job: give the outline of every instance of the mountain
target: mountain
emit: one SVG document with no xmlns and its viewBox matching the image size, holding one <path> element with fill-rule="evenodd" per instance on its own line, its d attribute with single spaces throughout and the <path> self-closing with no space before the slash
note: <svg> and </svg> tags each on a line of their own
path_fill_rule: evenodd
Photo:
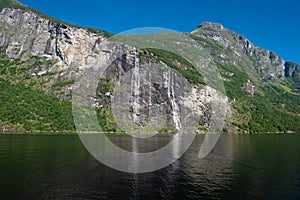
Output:
<svg viewBox="0 0 300 200">
<path fill-rule="evenodd" d="M 113 35 L 107 32 L 90 28 L 80 27 L 59 21 L 11 0 L 0 0 L 0 85 L 1 89 L 0 108 L 0 132 L 24 131 L 47 132 L 75 132 L 75 127 L 72 115 L 71 95 L 79 66 L 93 66 L 102 55 L 112 53 L 101 51 L 99 45 L 108 37 Z M 223 80 L 230 105 L 226 117 L 226 125 L 222 132 L 240 132 L 247 133 L 270 132 L 300 132 L 300 80 L 300 66 L 295 63 L 285 61 L 275 53 L 255 46 L 245 37 L 225 28 L 221 24 L 206 22 L 197 27 L 192 33 L 185 33 L 195 40 L 209 53 L 220 72 Z M 166 126 L 158 131 L 165 132 L 175 132 L 180 127 L 179 110 L 184 108 L 178 106 L 185 90 L 191 94 L 181 103 L 191 106 L 192 111 L 202 116 L 198 126 L 198 132 L 205 132 L 210 126 L 211 113 L 209 108 L 212 100 L 210 96 L 217 92 L 211 87 L 206 85 L 201 75 L 190 62 L 177 55 L 157 49 L 146 49 L 142 51 L 136 52 L 133 47 L 126 47 L 126 54 L 115 61 L 106 71 L 106 77 L 100 80 L 97 89 L 97 94 L 93 97 L 99 122 L 106 132 L 122 132 L 122 127 L 115 121 L 111 106 L 115 82 L 121 80 L 123 75 L 133 69 L 143 70 L 141 63 L 161 63 L 180 73 L 194 87 L 182 89 L 184 83 L 172 72 L 161 69 L 155 69 L 158 74 L 157 81 L 165 78 L 167 83 L 160 85 L 153 82 L 149 85 L 150 91 L 154 96 L 150 101 L 146 93 L 140 92 L 145 90 L 142 85 L 138 85 L 137 92 L 134 100 L 137 106 L 132 108 L 123 117 L 134 122 L 141 127 L 147 124 L 149 115 L 147 111 L 154 105 L 161 106 L 166 109 Z M 134 76 L 145 76 L 140 72 Z"/>
</svg>

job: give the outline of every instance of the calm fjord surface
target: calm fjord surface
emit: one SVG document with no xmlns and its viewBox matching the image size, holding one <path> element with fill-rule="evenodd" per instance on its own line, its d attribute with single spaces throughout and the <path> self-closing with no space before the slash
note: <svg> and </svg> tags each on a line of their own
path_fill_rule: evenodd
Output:
<svg viewBox="0 0 300 200">
<path fill-rule="evenodd" d="M 300 147 L 299 143 L 300 135 L 294 135 L 223 135 L 211 154 L 204 159 L 198 159 L 199 148 L 203 140 L 203 136 L 198 136 L 190 148 L 183 157 L 167 167 L 155 172 L 143 174 L 130 174 L 116 171 L 100 163 L 89 154 L 82 144 L 78 136 L 71 136 L 61 135 L 57 136 L 21 135 L 0 135 L 0 199 L 300 199 Z M 140 142 L 141 151 L 146 151 L 155 146 L 158 147 L 166 144 L 173 136 L 159 136 L 146 144 Z M 132 139 L 127 136 L 110 136 L 112 141 L 126 149 L 132 149 Z"/>
</svg>

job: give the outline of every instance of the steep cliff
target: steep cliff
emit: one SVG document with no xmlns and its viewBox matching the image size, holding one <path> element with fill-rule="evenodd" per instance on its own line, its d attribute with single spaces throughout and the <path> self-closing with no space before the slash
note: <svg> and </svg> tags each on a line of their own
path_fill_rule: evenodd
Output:
<svg viewBox="0 0 300 200">
<path fill-rule="evenodd" d="M 295 77 L 299 78 L 300 76 L 300 66 L 297 64 L 293 62 L 286 62 L 285 65 L 285 76 L 288 77 Z"/>
<path fill-rule="evenodd" d="M 223 131 L 244 132 L 275 132 L 300 131 L 299 123 L 300 103 L 297 83 L 299 76 L 299 65 L 285 61 L 273 52 L 257 47 L 246 38 L 227 29 L 220 24 L 205 22 L 194 31 L 188 35 L 198 41 L 200 45 L 208 51 L 221 72 L 230 104 L 227 117 L 227 124 Z M 110 56 L 111 50 L 103 51 L 98 47 L 110 35 L 104 31 L 92 31 L 88 29 L 60 22 L 45 16 L 24 6 L 17 4 L 13 1 L 7 1 L 0 13 L 0 37 L 1 57 L 0 80 L 10 87 L 14 87 L 18 84 L 34 91 L 42 91 L 43 95 L 53 96 L 57 98 L 54 102 L 65 102 L 64 108 L 70 106 L 72 87 L 80 66 L 92 66 L 100 62 L 99 59 L 105 55 Z M 131 83 L 131 91 L 133 98 L 131 102 L 131 109 L 123 116 L 141 127 L 148 123 L 149 109 L 155 106 L 162 106 L 166 109 L 167 127 L 160 131 L 175 131 L 181 128 L 180 112 L 183 108 L 178 104 L 186 105 L 203 118 L 199 122 L 199 131 L 205 131 L 209 127 L 211 96 L 215 91 L 210 87 L 206 86 L 198 73 L 188 61 L 168 53 L 151 49 L 139 52 L 135 51 L 133 47 L 128 47 L 125 54 L 116 60 L 112 64 L 106 71 L 106 77 L 100 80 L 96 94 L 94 98 L 100 124 L 108 131 L 121 131 L 115 121 L 110 107 L 113 96 L 114 86 L 117 81 L 123 80 L 122 76 L 132 70 Z M 30 116 L 16 121 L 11 113 L 1 115 L 2 128 L 32 131 L 74 131 L 74 126 L 55 126 L 53 115 L 46 110 L 43 114 L 26 107 L 24 114 Z M 160 63 L 182 74 L 193 86 L 189 90 L 189 96 L 182 102 L 182 90 L 184 83 L 171 71 L 161 71 L 159 79 L 166 83 L 159 85 L 154 81 L 149 83 L 148 94 L 142 83 L 145 73 L 145 69 L 139 67 L 141 63 Z M 149 98 L 149 92 L 153 95 L 153 99 Z M 289 123 L 285 123 L 284 119 L 289 120 Z M 72 121 L 68 115 L 68 122 Z M 22 100 L 27 102 L 28 98 Z"/>
</svg>

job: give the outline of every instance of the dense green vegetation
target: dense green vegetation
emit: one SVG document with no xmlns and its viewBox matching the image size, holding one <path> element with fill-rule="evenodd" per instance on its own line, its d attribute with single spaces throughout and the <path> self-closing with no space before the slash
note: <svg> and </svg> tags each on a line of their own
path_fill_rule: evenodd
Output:
<svg viewBox="0 0 300 200">
<path fill-rule="evenodd" d="M 163 62 L 178 72 L 184 77 L 192 84 L 205 84 L 205 82 L 202 77 L 200 73 L 193 65 L 183 58 L 175 54 L 174 53 L 159 49 L 150 49 L 150 48 L 146 50 L 152 53 L 156 56 L 157 56 L 158 61 L 162 61 Z"/>
<path fill-rule="evenodd" d="M 235 99 L 234 108 L 237 111 L 234 117 L 228 120 L 230 123 L 239 128 L 239 131 L 251 133 L 274 132 L 284 133 L 289 131 L 300 132 L 300 93 L 290 92 L 292 91 L 288 86 L 277 83 L 277 84 L 262 85 L 260 88 L 261 92 L 256 92 L 254 96 L 252 96 L 245 91 L 242 87 L 249 77 L 244 73 L 232 67 L 226 66 L 220 66 L 222 70 L 232 73 L 230 76 L 227 72 L 222 75 L 230 81 L 224 81 L 227 95 L 231 100 Z"/>
<path fill-rule="evenodd" d="M 11 124 L 18 125 L 20 131 L 37 131 L 46 132 L 53 131 L 57 132 L 66 131 L 75 131 L 72 115 L 71 108 L 71 103 L 67 102 L 61 101 L 53 96 L 47 95 L 39 91 L 26 86 L 21 83 L 15 84 L 10 83 L 6 80 L 0 79 L 0 111 L 1 109 L 0 121 L 4 122 L 8 122 Z"/>
<path fill-rule="evenodd" d="M 101 106 L 104 106 L 100 108 L 96 108 L 97 118 L 101 127 L 103 131 L 108 132 L 115 132 L 120 133 L 123 131 L 118 128 L 118 127 L 113 115 L 111 105 L 111 99 L 107 96 L 104 94 L 108 92 L 113 92 L 114 89 L 112 79 L 100 78 L 97 90 L 97 97 L 103 101 L 108 102 L 110 102 Z"/>
<path fill-rule="evenodd" d="M 285 133 L 289 131 L 300 132 L 300 93 L 295 90 L 299 85 L 299 80 L 290 78 L 288 78 L 282 83 L 276 83 L 262 84 L 258 89 L 253 96 L 247 93 L 243 87 L 246 82 L 252 79 L 244 72 L 239 70 L 234 66 L 217 64 L 224 79 L 224 85 L 226 90 L 226 94 L 233 103 L 233 107 L 235 110 L 234 116 L 227 121 L 238 128 L 240 132 L 254 133 L 275 132 Z"/>
<path fill-rule="evenodd" d="M 53 62 L 51 61 L 44 60 L 40 58 L 32 56 L 29 60 L 25 62 L 18 59 L 12 60 L 2 56 L 2 59 L 0 56 L 0 78 L 1 78 L 15 84 L 18 83 L 22 83 L 25 85 L 35 89 L 39 89 L 47 93 L 49 93 L 52 88 L 50 86 L 49 81 L 50 83 L 52 79 L 53 81 L 57 75 L 57 73 L 53 72 L 48 72 L 38 75 L 39 74 L 31 75 L 34 74 L 30 71 L 34 71 L 42 66 L 49 69 L 53 64 Z M 54 88 L 53 86 L 53 89 L 61 89 L 59 88 Z M 63 84 L 58 82 L 57 84 Z"/>
<path fill-rule="evenodd" d="M 300 78 L 298 77 L 288 77 L 285 82 L 287 86 L 293 90 L 295 91 L 293 92 L 300 92 Z"/>
<path fill-rule="evenodd" d="M 63 87 L 71 85 L 75 83 L 75 80 L 69 80 L 71 81 L 59 82 L 55 82 L 53 86 L 54 88 L 59 89 L 63 88 Z"/>
<path fill-rule="evenodd" d="M 96 109 L 97 117 L 99 123 L 102 129 L 102 131 L 109 133 L 111 132 L 118 133 L 122 133 L 123 131 L 117 127 L 117 124 L 115 120 L 114 119 L 112 111 L 110 106 L 108 107 L 102 108 L 98 108 Z"/>
<path fill-rule="evenodd" d="M 249 112 L 249 118 L 247 122 L 234 124 L 242 130 L 249 132 L 281 132 L 283 133 L 289 131 L 300 132 L 300 119 L 299 115 L 300 107 L 300 96 L 287 93 L 285 93 L 283 89 L 273 85 L 263 87 L 264 95 L 258 93 L 254 95 L 254 97 L 242 100 L 243 104 L 237 107 L 237 110 L 240 114 L 245 115 Z"/>
<path fill-rule="evenodd" d="M 247 74 L 245 72 L 241 71 L 240 71 L 235 67 L 234 66 L 222 65 L 218 64 L 218 67 L 222 76 L 227 80 L 224 81 L 224 85 L 226 90 L 226 94 L 229 98 L 233 99 L 234 98 L 239 98 L 247 96 L 247 92 L 243 89 L 242 88 L 249 78 Z"/>
</svg>

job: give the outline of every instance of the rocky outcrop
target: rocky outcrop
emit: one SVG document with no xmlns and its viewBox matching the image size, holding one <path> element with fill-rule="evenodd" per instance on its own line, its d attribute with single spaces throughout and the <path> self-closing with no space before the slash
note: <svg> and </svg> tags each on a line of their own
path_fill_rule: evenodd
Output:
<svg viewBox="0 0 300 200">
<path fill-rule="evenodd" d="M 293 62 L 286 62 L 285 65 L 285 76 L 288 77 L 300 77 L 300 66 L 297 64 Z"/>
<path fill-rule="evenodd" d="M 0 46 L 6 47 L 6 55 L 12 59 L 20 59 L 25 61 L 31 58 L 31 56 L 37 56 L 45 58 L 49 60 L 56 60 L 57 62 L 53 68 L 55 70 L 63 71 L 76 64 L 84 58 L 91 54 L 95 45 L 103 40 L 105 37 L 99 34 L 93 33 L 83 28 L 76 28 L 59 23 L 55 23 L 38 15 L 32 11 L 24 9 L 4 8 L 0 14 Z"/>
<path fill-rule="evenodd" d="M 255 96 L 253 95 L 257 92 L 259 92 L 259 90 L 257 86 L 253 84 L 249 79 L 243 86 L 243 88 L 246 92 L 252 96 Z"/>
<path fill-rule="evenodd" d="M 191 33 L 194 35 L 214 41 L 222 47 L 216 52 L 219 54 L 216 58 L 216 61 L 222 64 L 234 65 L 245 71 L 252 77 L 262 81 L 266 81 L 279 80 L 285 76 L 285 61 L 275 53 L 258 47 L 256 46 L 243 36 L 235 33 L 225 28 L 221 24 L 206 22 L 199 26 L 196 30 Z M 213 46 L 214 50 L 211 50 L 213 53 L 217 48 Z M 221 61 L 217 58 L 222 57 Z"/>
<path fill-rule="evenodd" d="M 124 47 L 128 53 L 115 61 L 110 65 L 106 71 L 106 79 L 113 80 L 115 88 L 115 92 L 109 94 L 113 99 L 112 103 L 109 98 L 105 103 L 101 97 L 106 96 L 107 92 L 101 89 L 101 83 L 98 87 L 98 91 L 100 98 L 95 98 L 97 107 L 103 108 L 108 104 L 112 104 L 114 108 L 114 116 L 120 121 L 118 125 L 124 130 L 129 130 L 129 132 L 138 132 L 140 128 L 149 130 L 149 124 L 155 124 L 155 127 L 159 127 L 161 123 L 164 123 L 168 129 L 176 132 L 184 127 L 187 119 L 186 117 L 190 115 L 196 116 L 200 116 L 201 120 L 196 123 L 208 129 L 210 127 L 211 113 L 211 106 L 216 99 L 220 99 L 225 102 L 222 102 L 217 105 L 223 105 L 228 99 L 209 86 L 197 85 L 192 86 L 183 76 L 177 73 L 169 67 L 163 62 L 155 63 L 150 60 L 146 60 L 140 57 L 134 47 Z M 226 113 L 226 109 L 231 109 L 227 107 L 218 113 Z M 133 124 L 128 122 L 135 122 Z"/>
</svg>

